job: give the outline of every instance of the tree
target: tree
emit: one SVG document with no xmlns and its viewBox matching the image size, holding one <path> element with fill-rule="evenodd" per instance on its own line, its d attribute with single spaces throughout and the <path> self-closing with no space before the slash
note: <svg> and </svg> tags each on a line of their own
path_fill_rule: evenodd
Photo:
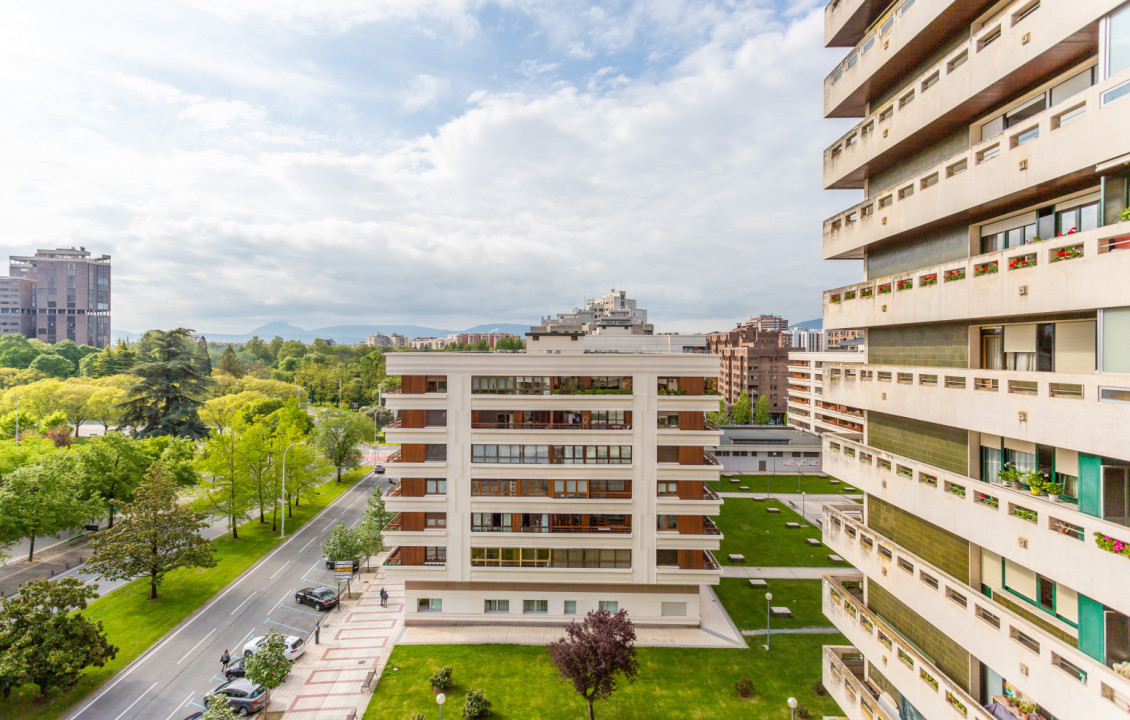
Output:
<svg viewBox="0 0 1130 720">
<path fill-rule="evenodd" d="M 259 522 L 265 524 L 265 513 L 268 508 L 277 509 L 279 493 L 278 474 L 274 472 L 274 460 L 271 428 L 266 422 L 248 423 L 240 420 L 243 429 L 242 437 L 237 450 L 237 460 L 254 502 L 258 506 Z M 277 516 L 277 511 L 272 517 L 272 530 Z"/>
<path fill-rule="evenodd" d="M 51 349 L 51 353 L 61 356 L 69 360 L 76 368 L 86 354 L 71 340 L 67 339 L 54 344 Z"/>
<path fill-rule="evenodd" d="M 228 344 L 220 357 L 218 368 L 220 372 L 232 375 L 234 377 L 239 378 L 243 376 L 243 371 L 232 345 Z"/>
<path fill-rule="evenodd" d="M 35 538 L 51 535 L 62 530 L 77 526 L 86 518 L 93 516 L 98 512 L 96 502 L 82 499 L 82 489 L 79 484 L 75 458 L 66 452 L 42 456 L 33 464 L 19 468 L 8 474 L 0 488 L 0 544 L 26 538 L 30 540 L 28 558 L 29 562 L 34 558 Z"/>
<path fill-rule="evenodd" d="M 348 528 L 343 523 L 333 527 L 329 535 L 323 542 L 321 546 L 323 556 L 329 561 L 350 561 L 359 559 L 363 550 L 360 534 Z"/>
<path fill-rule="evenodd" d="M 200 418 L 209 425 L 215 427 L 216 431 L 221 434 L 227 431 L 241 414 L 244 406 L 253 401 L 264 398 L 261 393 L 252 391 L 244 391 L 237 394 L 227 394 L 207 400 L 200 410 Z"/>
<path fill-rule="evenodd" d="M 634 645 L 636 638 L 635 628 L 624 609 L 612 614 L 602 608 L 589 612 L 583 623 L 571 622 L 565 627 L 566 636 L 548 645 L 548 652 L 561 678 L 570 682 L 588 703 L 590 720 L 594 720 L 594 701 L 609 697 L 616 688 L 618 676 L 622 676 L 631 684 L 639 670 Z"/>
<path fill-rule="evenodd" d="M 133 501 L 123 509 L 122 518 L 118 526 L 95 535 L 89 542 L 96 554 L 87 564 L 90 571 L 101 575 L 108 580 L 124 580 L 139 576 L 149 577 L 150 599 L 158 598 L 158 587 L 168 572 L 177 568 L 212 567 L 216 564 L 213 545 L 199 534 L 206 525 L 200 515 L 189 507 L 178 502 L 177 488 L 162 465 L 155 463 L 144 481 L 135 489 Z"/>
<path fill-rule="evenodd" d="M 28 344 L 9 346 L 0 353 L 0 365 L 7 367 L 19 369 L 28 368 L 35 359 L 40 355 L 39 351 L 33 348 Z"/>
<path fill-rule="evenodd" d="M 115 387 L 97 387 L 87 403 L 87 409 L 90 419 L 100 423 L 103 427 L 105 432 L 109 432 L 112 428 L 116 426 L 121 416 L 121 410 L 118 404 L 122 396 L 122 391 Z"/>
<path fill-rule="evenodd" d="M 58 378 L 64 378 L 69 377 L 75 374 L 77 367 L 75 363 L 63 356 L 50 353 L 38 355 L 30 364 L 29 368 L 43 373 L 48 376 Z"/>
<path fill-rule="evenodd" d="M 721 426 L 730 424 L 730 415 L 726 408 L 724 399 L 719 399 L 719 411 L 707 414 L 707 420 L 712 423 L 718 426 Z"/>
<path fill-rule="evenodd" d="M 751 417 L 751 401 L 746 391 L 744 389 L 740 394 L 739 398 L 734 404 L 732 410 L 733 424 L 746 425 L 750 423 Z"/>
<path fill-rule="evenodd" d="M 772 418 L 768 396 L 761 395 L 758 399 L 753 409 L 752 422 L 757 425 L 766 425 L 770 423 Z"/>
<path fill-rule="evenodd" d="M 198 340 L 197 355 L 201 373 L 206 376 L 211 376 L 213 369 L 209 351 L 209 346 L 205 337 L 201 336 Z"/>
<path fill-rule="evenodd" d="M 2 600 L 0 606 L 0 696 L 8 697 L 11 691 L 29 682 L 37 686 L 41 696 L 73 688 L 84 669 L 91 666 L 101 667 L 116 656 L 118 648 L 108 642 L 102 630 L 102 623 L 89 621 L 81 612 L 97 594 L 94 588 L 75 578 L 68 577 L 56 580 L 33 580 L 26 584 L 18 595 Z"/>
<path fill-rule="evenodd" d="M 382 533 L 395 514 L 386 511 L 382 489 L 376 486 L 368 498 L 359 528 L 359 538 L 367 565 L 371 556 L 379 553 L 383 548 Z"/>
<path fill-rule="evenodd" d="M 237 716 L 227 696 L 221 694 L 208 697 L 205 703 L 206 707 L 199 720 L 237 720 Z"/>
<path fill-rule="evenodd" d="M 188 336 L 191 331 L 184 328 L 178 328 L 167 332 L 155 331 L 147 357 L 153 358 L 136 367 L 135 371 L 140 379 L 126 391 L 126 396 L 121 405 L 123 409 L 122 423 L 133 427 L 141 437 L 172 435 L 195 438 L 207 437 L 207 430 L 199 418 L 198 411 L 204 400 L 209 379 L 201 373 Z"/>
<path fill-rule="evenodd" d="M 357 414 L 338 410 L 326 410 L 318 421 L 314 442 L 326 458 L 337 470 L 337 482 L 341 482 L 342 471 L 360 466 L 361 454 L 358 446 L 364 436 L 365 426 L 363 418 Z"/>
<path fill-rule="evenodd" d="M 72 379 L 63 383 L 58 392 L 57 401 L 58 408 L 65 413 L 69 421 L 75 427 L 75 437 L 79 436 L 81 424 L 91 417 L 92 400 L 99 390 L 95 386 Z"/>
<path fill-rule="evenodd" d="M 227 518 L 233 539 L 238 539 L 238 521 L 246 517 L 251 502 L 251 498 L 240 456 L 240 444 L 242 440 L 242 427 L 234 426 L 225 434 L 216 433 L 212 435 L 204 445 L 198 467 L 209 480 L 205 496 L 216 512 Z"/>
<path fill-rule="evenodd" d="M 285 657 L 286 646 L 284 638 L 272 629 L 268 631 L 265 639 L 253 655 L 245 660 L 245 676 L 251 681 L 269 690 L 275 689 L 285 681 L 290 672 L 291 664 Z"/>
<path fill-rule="evenodd" d="M 134 491 L 144 478 L 153 460 L 139 442 L 114 431 L 93 439 L 76 451 L 85 495 L 100 498 L 105 503 L 108 514 L 108 527 L 114 528 L 116 508 L 133 500 Z"/>
</svg>

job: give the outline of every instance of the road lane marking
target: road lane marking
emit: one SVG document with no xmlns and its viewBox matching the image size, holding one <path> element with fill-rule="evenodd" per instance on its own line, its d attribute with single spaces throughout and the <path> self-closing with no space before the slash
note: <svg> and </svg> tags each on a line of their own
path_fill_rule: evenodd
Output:
<svg viewBox="0 0 1130 720">
<path fill-rule="evenodd" d="M 302 613 L 305 614 L 320 617 L 320 613 L 305 610 L 280 603 L 275 609 L 284 609 Z"/>
<path fill-rule="evenodd" d="M 185 706 L 186 708 L 193 698 L 194 695 L 190 694 L 182 705 L 177 706 L 170 714 L 165 720 L 172 720 L 174 716 L 181 712 Z"/>
<path fill-rule="evenodd" d="M 269 580 L 273 579 L 276 576 L 293 561 L 288 561 L 278 569 L 271 575 L 269 576 Z"/>
<path fill-rule="evenodd" d="M 299 553 L 300 553 L 306 549 L 309 545 L 317 539 L 316 535 L 315 537 L 313 537 L 304 545 L 299 549 Z"/>
<path fill-rule="evenodd" d="M 119 720 L 135 705 L 159 683 L 155 682 L 146 690 L 132 703 L 115 718 L 115 720 Z"/>
<path fill-rule="evenodd" d="M 257 591 L 252 593 L 233 610 L 229 615 L 234 615 L 239 609 L 256 595 Z"/>
<path fill-rule="evenodd" d="M 282 623 L 268 618 L 264 622 L 264 624 L 269 623 L 273 623 L 289 629 L 295 630 L 297 632 L 304 633 L 308 633 L 309 631 Z"/>
<path fill-rule="evenodd" d="M 304 577 L 303 581 L 329 588 L 336 588 L 336 586 L 328 584 L 323 582 L 312 580 L 308 578 Z"/>
<path fill-rule="evenodd" d="M 217 628 L 214 628 L 210 631 L 183 656 L 176 664 L 179 665 L 190 655 L 215 632 Z"/>
</svg>

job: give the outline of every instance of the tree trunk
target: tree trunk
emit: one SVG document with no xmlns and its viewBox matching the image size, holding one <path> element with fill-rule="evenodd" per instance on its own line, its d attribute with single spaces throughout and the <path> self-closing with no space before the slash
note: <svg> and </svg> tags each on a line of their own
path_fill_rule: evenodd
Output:
<svg viewBox="0 0 1130 720">
<path fill-rule="evenodd" d="M 150 600 L 154 600 L 158 598 L 157 591 L 157 574 L 155 571 L 151 571 L 151 587 Z"/>
<path fill-rule="evenodd" d="M 28 559 L 29 563 L 33 561 L 34 548 L 35 544 L 35 538 L 33 535 L 30 539 L 30 543 Z"/>
<path fill-rule="evenodd" d="M 82 421 L 76 421 L 75 426 L 75 438 L 77 439 L 80 435 L 80 427 L 82 423 Z"/>
<path fill-rule="evenodd" d="M 589 711 L 589 720 L 595 720 L 594 715 L 594 701 L 592 697 L 587 698 Z"/>
<path fill-rule="evenodd" d="M 238 539 L 238 531 L 235 514 L 230 516 L 230 520 L 232 528 L 232 535 L 233 539 Z"/>
<path fill-rule="evenodd" d="M 342 470 L 340 466 L 337 469 L 337 482 L 341 483 L 342 477 Z"/>
<path fill-rule="evenodd" d="M 111 503 L 109 506 L 109 515 L 108 528 L 112 529 L 114 525 L 115 510 L 115 506 Z"/>
</svg>

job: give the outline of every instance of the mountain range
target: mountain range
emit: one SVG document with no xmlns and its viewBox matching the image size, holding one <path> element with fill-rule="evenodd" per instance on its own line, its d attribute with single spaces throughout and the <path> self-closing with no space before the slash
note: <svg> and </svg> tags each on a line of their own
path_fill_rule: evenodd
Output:
<svg viewBox="0 0 1130 720">
<path fill-rule="evenodd" d="M 504 323 L 488 323 L 461 330 L 440 329 L 415 325 L 346 325 L 325 327 L 307 330 L 283 321 L 276 321 L 261 326 L 243 334 L 229 334 L 201 332 L 210 342 L 229 343 L 244 343 L 254 336 L 258 336 L 261 340 L 269 341 L 277 335 L 286 340 L 297 340 L 309 344 L 317 338 L 332 340 L 339 344 L 361 344 L 370 335 L 378 332 L 388 335 L 395 333 L 409 338 L 420 337 L 445 337 L 458 333 L 508 332 L 522 337 L 529 330 L 530 324 Z M 119 339 L 136 340 L 141 333 L 117 330 L 112 330 L 112 339 L 115 343 Z"/>
<path fill-rule="evenodd" d="M 822 329 L 822 318 L 817 318 L 817 319 L 791 324 L 789 329 L 794 329 L 799 327 L 803 327 L 812 330 L 817 330 Z"/>
</svg>

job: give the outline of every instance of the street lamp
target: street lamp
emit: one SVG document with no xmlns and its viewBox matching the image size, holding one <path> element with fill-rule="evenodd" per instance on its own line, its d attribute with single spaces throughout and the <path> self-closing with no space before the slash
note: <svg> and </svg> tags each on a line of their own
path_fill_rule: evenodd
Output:
<svg viewBox="0 0 1130 720">
<path fill-rule="evenodd" d="M 307 445 L 307 442 L 296 442 L 287 446 L 284 450 L 282 465 L 282 490 L 283 490 L 281 499 L 285 504 L 286 488 L 286 460 L 287 452 L 293 447 L 299 445 Z M 285 539 L 285 526 L 286 508 L 284 507 L 282 515 L 281 532 L 281 539 Z"/>
<path fill-rule="evenodd" d="M 805 508 L 806 492 L 801 492 L 802 500 L 802 522 L 805 522 Z"/>
<path fill-rule="evenodd" d="M 440 720 L 442 720 L 442 708 L 445 702 L 446 698 L 444 693 L 439 693 L 436 697 L 436 701 L 439 708 L 439 716 Z"/>
<path fill-rule="evenodd" d="M 763 647 L 768 651 L 770 648 L 770 626 L 771 612 L 770 603 L 772 599 L 772 595 L 771 592 L 767 592 L 765 596 L 767 603 L 767 620 L 766 643 Z"/>
<path fill-rule="evenodd" d="M 798 705 L 798 703 L 794 696 L 787 699 L 787 704 L 790 709 L 790 716 L 791 720 L 795 720 L 795 710 Z"/>
</svg>

